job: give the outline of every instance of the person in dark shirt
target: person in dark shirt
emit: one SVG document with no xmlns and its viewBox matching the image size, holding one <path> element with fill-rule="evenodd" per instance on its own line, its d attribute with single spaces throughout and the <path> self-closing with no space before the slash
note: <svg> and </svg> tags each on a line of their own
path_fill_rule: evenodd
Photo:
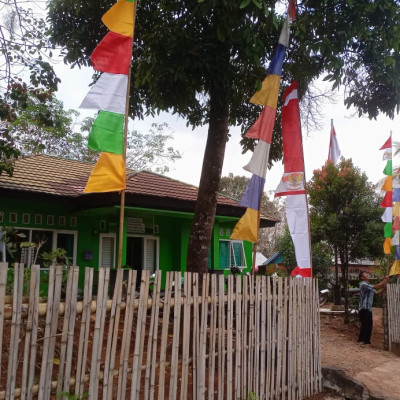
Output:
<svg viewBox="0 0 400 400">
<path fill-rule="evenodd" d="M 359 316 L 360 324 L 360 330 L 358 339 L 358 343 L 367 345 L 371 344 L 370 340 L 372 332 L 373 323 L 372 312 L 372 306 L 373 302 L 374 294 L 379 294 L 383 292 L 386 287 L 389 278 L 386 276 L 379 284 L 373 285 L 369 283 L 369 272 L 361 271 L 359 277 L 361 281 L 360 286 Z"/>
</svg>

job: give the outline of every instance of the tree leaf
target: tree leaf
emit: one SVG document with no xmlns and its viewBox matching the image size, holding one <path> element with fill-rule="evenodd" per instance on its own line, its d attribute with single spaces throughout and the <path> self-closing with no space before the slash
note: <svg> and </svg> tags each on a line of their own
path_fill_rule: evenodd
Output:
<svg viewBox="0 0 400 400">
<path fill-rule="evenodd" d="M 241 4 L 240 4 L 239 8 L 242 9 L 248 6 L 249 5 L 251 0 L 242 0 Z"/>
</svg>

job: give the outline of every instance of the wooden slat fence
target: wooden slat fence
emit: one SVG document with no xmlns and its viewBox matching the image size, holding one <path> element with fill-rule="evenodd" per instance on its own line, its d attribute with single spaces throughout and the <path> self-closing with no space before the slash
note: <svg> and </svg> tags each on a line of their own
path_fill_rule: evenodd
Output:
<svg viewBox="0 0 400 400">
<path fill-rule="evenodd" d="M 142 271 L 141 281 L 137 282 L 136 271 L 129 271 L 127 278 L 121 271 L 117 271 L 113 293 L 109 293 L 110 269 L 101 268 L 96 283 L 91 267 L 84 270 L 83 295 L 79 295 L 78 283 L 79 267 L 70 267 L 67 272 L 58 266 L 50 267 L 47 303 L 39 297 L 40 271 L 38 266 L 32 266 L 28 271 L 18 264 L 13 267 L 12 303 L 8 302 L 6 287 L 8 266 L 4 263 L 0 263 L 0 327 L 3 333 L 0 338 L 0 399 L 56 399 L 63 391 L 83 398 L 86 392 L 90 399 L 198 400 L 281 399 L 302 399 L 321 391 L 320 333 L 317 282 L 312 279 L 254 277 L 250 276 L 238 277 L 210 274 L 202 275 L 185 273 L 182 285 L 180 272 L 171 272 L 163 276 L 159 271 L 152 283 L 148 271 Z M 27 274 L 30 278 L 28 293 L 23 293 Z"/>
<path fill-rule="evenodd" d="M 391 350 L 391 346 L 392 342 L 400 342 L 400 282 L 398 279 L 397 283 L 391 283 L 387 285 L 387 291 L 388 313 L 388 320 L 389 342 L 389 350 Z"/>
</svg>

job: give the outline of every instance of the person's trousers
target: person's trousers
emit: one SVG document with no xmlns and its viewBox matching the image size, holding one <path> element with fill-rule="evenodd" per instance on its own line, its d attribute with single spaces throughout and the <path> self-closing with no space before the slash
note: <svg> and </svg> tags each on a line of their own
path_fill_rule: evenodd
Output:
<svg viewBox="0 0 400 400">
<path fill-rule="evenodd" d="M 358 340 L 358 342 L 362 342 L 365 344 L 370 344 L 370 341 L 372 332 L 373 322 L 372 315 L 372 311 L 365 309 L 361 309 L 360 311 L 359 309 L 360 330 Z"/>
</svg>

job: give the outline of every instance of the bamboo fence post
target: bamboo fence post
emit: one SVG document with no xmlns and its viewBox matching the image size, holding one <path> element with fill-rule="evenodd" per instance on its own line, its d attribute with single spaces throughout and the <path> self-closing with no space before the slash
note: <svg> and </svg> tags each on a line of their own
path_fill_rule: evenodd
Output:
<svg viewBox="0 0 400 400">
<path fill-rule="evenodd" d="M 174 316 L 173 337 L 171 363 L 170 385 L 169 388 L 169 399 L 176 399 L 177 393 L 178 371 L 178 363 L 180 331 L 180 325 L 181 303 L 181 272 L 175 272 L 174 275 L 175 286 L 174 303 Z"/>
<path fill-rule="evenodd" d="M 184 278 L 184 294 L 183 317 L 183 326 L 182 349 L 182 362 L 181 377 L 180 400 L 186 400 L 188 391 L 189 358 L 190 341 L 191 323 L 191 307 L 190 303 L 191 297 L 192 275 L 191 273 L 185 273 Z"/>
<path fill-rule="evenodd" d="M 33 395 L 32 393 L 32 389 L 34 382 L 37 347 L 38 323 L 38 315 L 39 291 L 40 281 L 40 269 L 39 265 L 32 265 L 31 268 L 30 287 L 29 296 L 29 305 L 27 325 L 27 336 L 25 344 L 25 355 L 29 364 L 26 370 L 26 375 L 23 373 L 21 393 L 21 400 L 27 399 L 31 400 Z"/>
<path fill-rule="evenodd" d="M 117 400 L 122 400 L 126 398 L 126 392 L 129 363 L 129 352 L 131 337 L 133 315 L 135 310 L 134 307 L 137 270 L 128 270 L 128 277 L 126 295 L 126 304 L 124 312 L 125 312 L 120 354 L 118 371 Z"/>
<path fill-rule="evenodd" d="M 216 296 L 217 288 L 217 277 L 213 274 L 211 277 L 211 291 L 210 295 L 211 299 L 211 312 L 210 321 L 209 344 L 209 348 L 208 371 L 209 369 L 208 378 L 209 379 L 208 386 L 208 400 L 214 400 L 214 388 L 215 366 L 216 340 L 217 318 L 217 294 Z"/>
<path fill-rule="evenodd" d="M 76 314 L 77 294 L 79 270 L 77 267 L 71 267 L 68 272 L 66 292 L 65 307 L 63 329 L 61 339 L 61 346 L 59 366 L 59 372 L 57 388 L 57 394 L 61 391 L 69 393 L 70 389 L 71 364 L 72 362 L 72 352 Z"/>
<path fill-rule="evenodd" d="M 159 381 L 159 385 L 158 400 L 165 400 L 165 373 L 167 358 L 166 359 L 167 351 L 167 345 L 169 322 L 170 311 L 171 297 L 171 293 L 173 286 L 173 275 L 171 272 L 167 272 L 166 279 L 165 296 L 164 300 L 163 317 L 161 338 L 160 353 L 160 364 Z"/>
<path fill-rule="evenodd" d="M 287 282 L 288 282 L 287 278 L 281 278 L 283 286 L 282 311 L 282 340 L 283 338 L 282 345 L 282 378 L 281 383 L 282 387 L 281 391 L 283 399 L 288 397 L 287 372 L 288 370 L 287 359 L 288 335 L 288 289 Z"/>
<path fill-rule="evenodd" d="M 233 313 L 233 309 L 232 305 L 233 297 L 233 276 L 229 274 L 228 278 L 227 297 L 227 350 L 226 361 L 227 365 L 226 384 L 226 400 L 232 400 L 232 386 L 233 382 L 232 363 L 232 350 L 233 340 L 232 335 Z"/>
<path fill-rule="evenodd" d="M 94 399 L 98 398 L 98 391 L 100 376 L 101 355 L 102 351 L 104 334 L 104 328 L 106 317 L 106 306 L 108 298 L 108 288 L 110 269 L 102 267 L 99 269 L 98 284 L 97 301 L 95 321 L 95 325 L 93 334 L 92 353 L 89 386 L 89 396 Z"/>
<path fill-rule="evenodd" d="M 141 375 L 141 368 L 143 355 L 144 343 L 146 332 L 146 319 L 149 289 L 149 285 L 150 271 L 146 270 L 142 270 L 141 282 L 139 300 L 139 306 L 137 316 L 136 334 L 133 358 L 132 371 L 131 400 L 140 399 Z"/>
<path fill-rule="evenodd" d="M 225 387 L 224 383 L 225 371 L 225 356 L 224 352 L 225 348 L 225 303 L 224 299 L 225 295 L 224 290 L 224 276 L 219 274 L 218 279 L 219 279 L 218 286 L 218 398 L 224 398 L 224 391 Z"/>
<path fill-rule="evenodd" d="M 77 395 L 82 397 L 84 392 L 84 379 L 86 371 L 88 349 L 91 317 L 91 308 L 93 284 L 93 268 L 87 267 L 85 269 L 85 276 L 84 285 L 81 323 L 80 330 L 78 349 L 78 355 L 76 373 L 75 392 Z"/>
<path fill-rule="evenodd" d="M 149 332 L 147 354 L 145 378 L 145 393 L 144 398 L 145 400 L 149 399 L 154 400 L 156 369 L 157 365 L 156 364 L 157 349 L 158 343 L 157 341 L 158 337 L 158 325 L 160 310 L 160 299 L 161 295 L 160 293 L 161 287 L 162 271 L 157 271 L 155 275 L 153 291 L 153 295 L 151 317 L 150 328 Z"/>
<path fill-rule="evenodd" d="M 235 341 L 235 388 L 235 400 L 241 399 L 241 387 L 242 349 L 242 285 L 241 276 L 235 276 L 235 316 L 235 330 L 236 334 Z"/>
<path fill-rule="evenodd" d="M 21 322 L 21 313 L 23 289 L 24 265 L 16 263 L 14 267 L 14 279 L 13 302 L 10 345 L 7 379 L 7 384 L 6 399 L 14 399 L 14 394 L 16 382 L 16 378 L 18 359 L 18 353 Z"/>
<path fill-rule="evenodd" d="M 266 383 L 266 370 L 265 366 L 266 360 L 266 333 L 267 329 L 266 314 L 267 314 L 266 307 L 266 277 L 262 275 L 261 284 L 261 293 L 260 318 L 260 379 L 259 394 L 260 400 L 264 400 L 266 395 L 265 391 Z"/>
<path fill-rule="evenodd" d="M 199 397 L 201 400 L 205 400 L 206 388 L 206 372 L 207 332 L 208 306 L 208 294 L 209 290 L 210 274 L 204 274 L 202 282 L 201 310 L 200 335 L 200 342 L 198 366 L 199 381 L 198 385 L 199 389 Z M 201 277 L 197 276 L 198 280 Z"/>
<path fill-rule="evenodd" d="M 4 312 L 5 300 L 7 280 L 8 264 L 9 263 L 1 262 L 0 265 L 0 332 L 3 332 L 4 328 Z M 3 336 L 1 333 L 0 338 L 0 383 L 1 385 L 2 376 L 1 371 L 3 370 L 2 368 Z"/>
<path fill-rule="evenodd" d="M 117 270 L 115 283 L 110 316 L 105 359 L 103 374 L 103 400 L 112 400 L 112 394 L 115 369 L 115 359 L 118 340 L 118 336 L 119 328 L 121 307 L 123 276 L 124 271 L 120 268 Z"/>
<path fill-rule="evenodd" d="M 197 400 L 198 390 L 198 370 L 199 348 L 199 333 L 198 335 L 199 328 L 199 274 L 193 274 L 192 276 L 193 282 L 192 286 L 193 290 L 193 306 L 192 339 L 192 355 L 194 361 L 192 365 L 192 392 L 193 400 Z"/>
</svg>

